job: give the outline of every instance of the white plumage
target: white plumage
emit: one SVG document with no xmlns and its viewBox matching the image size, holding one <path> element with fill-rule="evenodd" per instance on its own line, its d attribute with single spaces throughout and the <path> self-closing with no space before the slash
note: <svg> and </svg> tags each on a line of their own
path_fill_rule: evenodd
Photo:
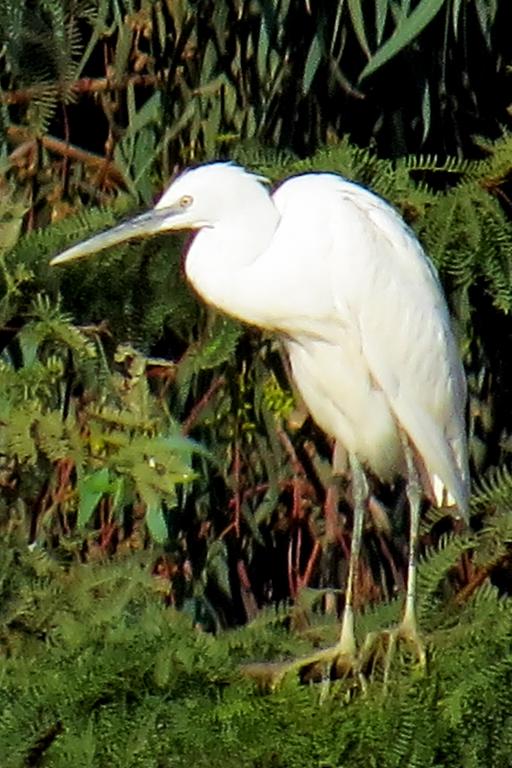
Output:
<svg viewBox="0 0 512 768">
<path fill-rule="evenodd" d="M 405 471 L 397 422 L 409 436 L 423 462 L 433 490 L 443 486 L 464 515 L 468 500 L 468 478 L 464 418 L 466 394 L 464 374 L 451 328 L 449 316 L 436 273 L 413 234 L 393 208 L 371 192 L 332 174 L 308 174 L 289 179 L 271 197 L 266 188 L 253 176 L 236 167 L 216 164 L 180 176 L 157 206 L 164 210 L 171 194 L 204 195 L 202 172 L 206 172 L 218 198 L 215 217 L 199 233 L 186 256 L 186 273 L 197 290 L 207 301 L 244 321 L 283 333 L 289 354 L 295 381 L 316 423 L 386 481 Z M 195 214 L 193 202 L 186 216 Z"/>
<path fill-rule="evenodd" d="M 272 196 L 264 181 L 233 164 L 216 163 L 183 172 L 170 186 L 152 211 L 66 251 L 51 263 L 67 261 L 133 237 L 179 229 L 199 230 L 186 255 L 185 270 L 196 290 L 208 303 L 244 321 L 280 334 L 289 353 L 294 379 L 315 422 L 354 458 L 384 480 L 407 474 L 407 447 L 410 443 L 424 492 L 440 501 L 443 492 L 465 518 L 468 506 L 469 482 L 464 416 L 466 397 L 465 379 L 443 294 L 435 270 L 411 230 L 391 206 L 369 191 L 334 174 L 314 173 L 297 176 L 284 182 Z"/>
</svg>

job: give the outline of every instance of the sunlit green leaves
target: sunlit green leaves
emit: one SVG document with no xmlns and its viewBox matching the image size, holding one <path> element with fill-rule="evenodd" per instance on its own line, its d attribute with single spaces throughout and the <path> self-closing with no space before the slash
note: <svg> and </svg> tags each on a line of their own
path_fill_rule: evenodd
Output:
<svg viewBox="0 0 512 768">
<path fill-rule="evenodd" d="M 437 114 L 447 117 L 442 126 L 452 126 L 446 143 L 459 149 L 463 142 L 473 140 L 465 124 L 467 94 L 471 92 L 471 114 L 477 114 L 485 96 L 473 66 L 479 50 L 494 57 L 495 72 L 505 72 L 507 57 L 496 34 L 500 13 L 508 0 L 340 0 L 333 3 L 220 1 L 213 4 L 182 2 L 122 4 L 109 0 L 96 4 L 68 4 L 63 1 L 24 3 L 5 2 L 0 27 L 5 26 L 5 72 L 0 84 L 6 94 L 2 101 L 4 155 L 12 149 L 6 138 L 20 142 L 27 136 L 38 136 L 45 151 L 37 160 L 45 169 L 32 192 L 40 202 L 45 197 L 52 219 L 61 216 L 80 200 L 93 198 L 97 202 L 126 189 L 138 202 L 149 203 L 179 165 L 229 154 L 237 142 L 260 140 L 269 145 L 311 151 L 320 143 L 354 130 L 379 144 L 387 136 L 386 154 L 395 153 L 403 141 L 408 151 L 417 151 L 420 142 L 439 141 Z M 94 97 L 94 149 L 86 145 L 72 150 L 74 121 L 68 105 Z M 407 82 L 398 115 L 392 87 L 383 79 L 376 95 L 373 76 L 397 78 L 391 67 L 402 56 L 415 66 L 414 86 Z M 65 180 L 52 168 L 51 153 L 67 160 Z M 485 123 L 495 120 L 496 132 L 506 119 L 505 105 L 501 115 L 486 116 Z M 105 71 L 86 79 L 90 67 L 96 74 L 98 60 L 105 61 Z M 13 168 L 9 171 L 26 187 L 29 177 Z M 55 124 L 58 136 L 46 137 L 50 126 Z M 98 153 L 98 143 L 105 146 L 105 157 Z M 358 102 L 366 103 L 361 117 Z M 31 25 L 45 33 L 34 35 Z M 15 91 L 12 106 L 8 93 Z M 59 137 L 71 131 L 65 142 Z"/>
<path fill-rule="evenodd" d="M 322 61 L 323 47 L 319 31 L 314 36 L 310 45 L 304 67 L 304 71 L 302 87 L 303 93 L 307 94 L 310 90 L 315 76 Z"/>
<path fill-rule="evenodd" d="M 388 61 L 395 56 L 420 35 L 424 28 L 435 18 L 447 0 L 420 0 L 420 2 L 406 18 L 398 24 L 392 36 L 376 51 L 360 74 L 361 81 L 380 68 Z"/>
<path fill-rule="evenodd" d="M 363 8 L 364 4 L 364 0 L 348 0 L 348 7 L 354 31 L 357 39 L 364 53 L 369 60 L 371 54 L 366 32 L 365 18 Z"/>
<path fill-rule="evenodd" d="M 19 334 L 19 352 L 12 362 L 5 354 L 0 363 L 0 449 L 7 463 L 13 462 L 21 482 L 49 482 L 57 488 L 65 476 L 64 515 L 75 513 L 80 530 L 90 523 L 101 502 L 107 518 L 122 524 L 124 509 L 138 503 L 146 511 L 148 528 L 158 542 L 165 540 L 162 509 L 176 506 L 177 486 L 193 481 L 192 456 L 196 453 L 207 454 L 198 444 L 182 436 L 167 411 L 151 394 L 145 377 L 146 361 L 134 348 L 122 349 L 115 359 L 126 366 L 125 376 L 108 370 L 104 354 L 95 354 L 102 348 L 71 323 L 69 316 L 46 297 L 37 296 L 29 309 L 27 320 Z M 73 398 L 70 386 L 80 378 L 82 386 L 90 386 L 87 406 Z M 97 373 L 93 385 L 91 365 Z"/>
<path fill-rule="evenodd" d="M 161 544 L 165 542 L 167 538 L 167 528 L 161 504 L 155 503 L 151 505 L 148 505 L 146 513 L 146 523 L 153 539 L 157 542 Z"/>
<path fill-rule="evenodd" d="M 106 467 L 86 475 L 79 480 L 77 486 L 79 501 L 78 505 L 77 522 L 80 527 L 85 526 L 89 521 L 100 500 L 111 488 L 110 478 L 108 469 Z"/>
</svg>

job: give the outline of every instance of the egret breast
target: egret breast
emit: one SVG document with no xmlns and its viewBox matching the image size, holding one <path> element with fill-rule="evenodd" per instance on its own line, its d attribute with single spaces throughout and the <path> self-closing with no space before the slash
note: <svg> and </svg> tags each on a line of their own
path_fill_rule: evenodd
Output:
<svg viewBox="0 0 512 768">
<path fill-rule="evenodd" d="M 310 338 L 287 339 L 285 343 L 289 354 L 294 380 L 314 421 L 330 436 L 336 439 L 348 452 L 352 452 L 382 480 L 388 482 L 404 472 L 404 460 L 396 423 L 384 392 L 375 385 L 363 358 L 352 339 L 347 338 L 344 343 L 337 344 Z"/>
</svg>

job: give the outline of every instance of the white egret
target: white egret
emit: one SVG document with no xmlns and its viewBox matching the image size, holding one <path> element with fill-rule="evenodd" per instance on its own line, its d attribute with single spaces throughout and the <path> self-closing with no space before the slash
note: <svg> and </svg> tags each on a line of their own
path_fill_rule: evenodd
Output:
<svg viewBox="0 0 512 768">
<path fill-rule="evenodd" d="M 188 278 L 204 301 L 241 320 L 280 334 L 287 349 L 295 382 L 314 420 L 334 440 L 352 474 L 354 505 L 353 533 L 341 634 L 337 648 L 341 656 L 354 658 L 353 598 L 365 505 L 368 495 L 365 467 L 386 482 L 403 475 L 407 480 L 411 519 L 408 582 L 405 609 L 399 633 L 418 647 L 415 614 L 415 564 L 421 496 L 454 506 L 462 518 L 467 518 L 469 479 L 464 418 L 466 395 L 465 378 L 437 273 L 411 230 L 392 207 L 372 192 L 335 174 L 311 173 L 289 178 L 272 195 L 262 179 L 233 164 L 215 163 L 184 171 L 169 187 L 152 210 L 63 252 L 50 263 L 57 265 L 136 237 L 176 230 L 198 230 L 184 262 Z"/>
</svg>

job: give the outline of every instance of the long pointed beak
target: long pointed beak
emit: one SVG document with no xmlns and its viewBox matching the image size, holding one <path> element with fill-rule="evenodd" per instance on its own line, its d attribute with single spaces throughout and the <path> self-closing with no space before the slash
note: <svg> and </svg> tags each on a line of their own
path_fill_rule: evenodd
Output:
<svg viewBox="0 0 512 768">
<path fill-rule="evenodd" d="M 52 266 L 75 260 L 111 247 L 129 240 L 153 235 L 171 228 L 169 221 L 173 211 L 169 209 L 153 209 L 106 231 L 96 235 L 65 250 L 50 261 L 50 265 Z"/>
</svg>

